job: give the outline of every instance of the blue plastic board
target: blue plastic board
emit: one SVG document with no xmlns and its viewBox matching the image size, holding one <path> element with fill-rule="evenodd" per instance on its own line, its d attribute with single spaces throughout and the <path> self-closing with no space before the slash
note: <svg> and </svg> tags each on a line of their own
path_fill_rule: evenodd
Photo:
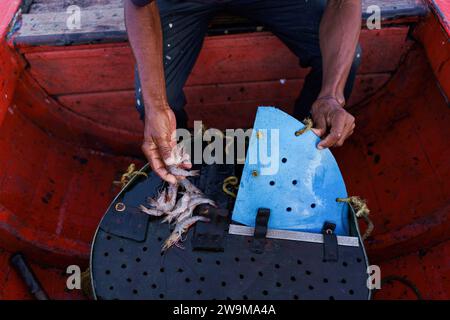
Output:
<svg viewBox="0 0 450 320">
<path fill-rule="evenodd" d="M 336 235 L 349 235 L 348 216 L 348 204 L 336 202 L 336 198 L 347 198 L 347 193 L 343 178 L 334 157 L 328 149 L 320 150 L 316 147 L 321 139 L 310 130 L 299 136 L 294 134 L 305 125 L 279 109 L 272 107 L 259 107 L 257 113 L 232 218 L 236 222 L 249 226 L 254 226 L 257 212 L 259 208 L 267 208 L 271 210 L 268 228 L 320 233 L 325 221 L 337 224 Z"/>
</svg>

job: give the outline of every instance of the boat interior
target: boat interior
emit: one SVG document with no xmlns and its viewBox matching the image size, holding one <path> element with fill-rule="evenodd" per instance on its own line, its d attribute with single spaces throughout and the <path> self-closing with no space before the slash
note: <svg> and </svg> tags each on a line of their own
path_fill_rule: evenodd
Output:
<svg viewBox="0 0 450 320">
<path fill-rule="evenodd" d="M 11 0 L 0 3 L 0 299 L 31 299 L 30 293 L 9 264 L 10 253 L 21 251 L 26 255 L 42 284 L 52 299 L 85 299 L 80 291 L 65 290 L 66 266 L 76 264 L 87 268 L 91 242 L 98 224 L 110 202 L 121 189 L 115 184 L 130 163 L 145 165 L 140 149 L 143 124 L 134 108 L 134 59 L 126 36 L 122 0 Z M 400 281 L 389 282 L 375 295 L 374 299 L 416 299 L 415 288 L 427 299 L 450 299 L 450 149 L 446 148 L 450 134 L 450 3 L 445 0 L 363 0 L 363 20 L 370 18 L 373 4 L 381 7 L 382 29 L 369 29 L 364 22 L 360 40 L 363 56 L 354 91 L 347 107 L 356 118 L 357 129 L 344 147 L 333 150 L 350 194 L 367 199 L 375 229 L 365 243 L 370 263 L 381 266 L 382 275 L 408 279 L 409 287 Z M 213 18 L 199 58 L 185 88 L 189 121 L 201 119 L 208 128 L 251 128 L 258 105 L 273 105 L 290 113 L 308 70 L 300 67 L 297 59 L 284 44 L 262 26 L 225 12 Z M 81 29 L 68 30 L 66 23 L 69 5 L 78 5 L 82 11 Z"/>
</svg>

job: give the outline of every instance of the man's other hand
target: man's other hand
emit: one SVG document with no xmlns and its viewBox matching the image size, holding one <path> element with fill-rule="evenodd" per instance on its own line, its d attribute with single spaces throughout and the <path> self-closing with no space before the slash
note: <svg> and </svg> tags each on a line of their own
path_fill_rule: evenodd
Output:
<svg viewBox="0 0 450 320">
<path fill-rule="evenodd" d="M 146 112 L 144 135 L 144 141 L 142 146 L 142 150 L 146 157 L 153 171 L 164 180 L 173 184 L 177 183 L 177 177 L 169 173 L 167 166 L 174 163 L 168 163 L 172 158 L 172 152 L 176 146 L 176 119 L 174 114 L 168 105 L 167 106 L 156 111 Z M 191 166 L 185 163 L 184 167 L 188 169 Z"/>
<path fill-rule="evenodd" d="M 355 118 L 345 110 L 339 102 L 335 99 L 330 97 L 331 98 L 323 98 L 319 99 L 313 104 L 311 112 L 315 126 L 314 132 L 320 137 L 325 137 L 318 145 L 318 149 L 323 149 L 333 147 L 340 147 L 348 137 L 352 135 L 355 128 Z"/>
</svg>

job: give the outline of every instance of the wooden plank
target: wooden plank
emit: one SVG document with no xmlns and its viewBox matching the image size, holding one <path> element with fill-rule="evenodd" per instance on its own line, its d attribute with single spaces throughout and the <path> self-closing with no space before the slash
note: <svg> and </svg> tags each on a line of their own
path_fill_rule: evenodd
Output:
<svg viewBox="0 0 450 320">
<path fill-rule="evenodd" d="M 207 38 L 200 56 L 188 81 L 187 86 L 217 84 L 269 81 L 284 79 L 303 79 L 308 71 L 299 67 L 298 60 L 275 36 L 267 33 L 255 33 L 251 34 L 223 36 Z M 84 46 L 80 49 L 52 48 L 48 51 L 40 52 L 36 51 L 25 54 L 30 66 L 30 72 L 43 88 L 52 95 L 127 90 L 134 88 L 133 58 L 130 49 L 127 44 L 98 47 Z M 405 39 L 409 28 L 403 27 L 397 27 L 374 31 L 364 30 L 361 37 L 361 43 L 364 51 L 362 65 L 359 72 L 364 74 L 393 72 L 397 67 L 402 56 L 411 43 Z M 253 50 L 256 46 L 260 50 Z"/>
<path fill-rule="evenodd" d="M 239 112 L 239 116 L 233 116 L 230 120 L 230 125 L 239 118 L 239 127 L 251 127 L 253 120 L 253 116 L 257 106 L 277 104 L 286 108 L 290 112 L 303 85 L 303 79 L 296 79 L 283 82 L 277 81 L 267 81 L 251 83 L 190 86 L 185 89 L 188 103 L 186 107 L 191 120 L 203 120 L 211 126 L 222 129 L 226 128 L 223 121 L 224 115 Z M 135 103 L 134 91 L 117 91 L 57 96 L 57 100 L 68 109 L 79 115 L 105 125 L 138 133 L 142 132 L 143 126 L 134 107 Z M 372 95 L 385 85 L 390 78 L 391 74 L 370 74 L 358 76 L 349 106 L 359 103 Z M 245 110 L 235 111 L 244 105 L 247 106 Z"/>
<path fill-rule="evenodd" d="M 126 41 L 127 39 L 124 22 L 123 11 L 121 3 L 105 1 L 66 1 L 65 4 L 78 4 L 82 9 L 82 14 L 81 18 L 82 28 L 79 30 L 69 30 L 66 23 L 68 15 L 63 9 L 68 6 L 57 5 L 48 5 L 48 10 L 37 9 L 28 14 L 23 15 L 21 25 L 15 37 L 15 43 L 23 45 L 44 45 L 48 44 L 63 45 L 89 43 L 103 41 Z M 386 1 L 365 0 L 363 3 L 363 19 L 367 18 L 369 14 L 366 9 L 372 5 L 376 5 L 380 6 L 383 23 L 399 23 L 413 21 L 426 14 L 428 9 L 425 3 L 421 0 L 408 0 Z M 45 3 L 41 2 L 40 5 L 45 7 Z M 221 23 L 211 22 L 216 25 Z"/>
<path fill-rule="evenodd" d="M 94 7 L 117 8 L 121 8 L 124 0 L 33 0 L 33 2 L 30 9 L 30 13 L 36 13 L 59 12 L 65 12 L 67 7 L 71 5 L 76 5 L 83 9 L 88 9 Z"/>
</svg>

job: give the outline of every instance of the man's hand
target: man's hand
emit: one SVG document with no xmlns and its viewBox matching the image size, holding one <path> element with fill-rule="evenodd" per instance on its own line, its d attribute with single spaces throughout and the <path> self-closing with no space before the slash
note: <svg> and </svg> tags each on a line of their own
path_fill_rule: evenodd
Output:
<svg viewBox="0 0 450 320">
<path fill-rule="evenodd" d="M 355 127 L 355 118 L 344 109 L 335 98 L 329 97 L 331 98 L 320 98 L 313 104 L 311 112 L 315 126 L 314 132 L 319 136 L 322 137 L 328 132 L 328 135 L 317 145 L 318 149 L 321 149 L 333 147 L 340 147 L 348 137 L 352 135 Z"/>
<path fill-rule="evenodd" d="M 142 150 L 146 157 L 153 171 L 159 176 L 166 181 L 173 184 L 177 183 L 177 178 L 167 170 L 167 165 L 173 165 L 173 163 L 169 163 L 172 158 L 172 152 L 176 146 L 176 119 L 174 114 L 170 107 L 166 106 L 155 111 L 150 112 L 146 114 L 144 134 L 144 141 L 142 146 Z M 191 164 L 182 164 L 186 169 L 190 168 Z"/>
</svg>

